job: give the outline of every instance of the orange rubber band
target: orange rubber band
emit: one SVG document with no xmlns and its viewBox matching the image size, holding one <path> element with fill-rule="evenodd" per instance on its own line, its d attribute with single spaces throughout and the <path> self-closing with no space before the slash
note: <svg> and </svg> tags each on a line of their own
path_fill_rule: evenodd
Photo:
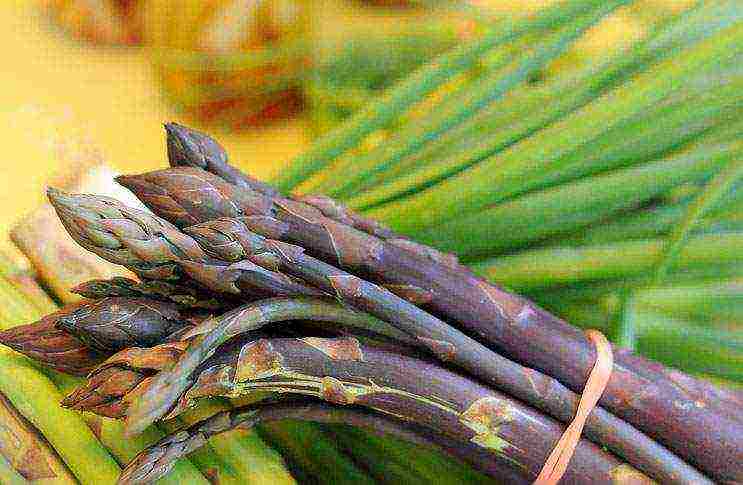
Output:
<svg viewBox="0 0 743 485">
<path fill-rule="evenodd" d="M 597 404 L 606 387 L 613 369 L 613 355 L 610 343 L 602 333 L 596 330 L 586 330 L 586 336 L 596 345 L 597 357 L 586 384 L 578 405 L 576 416 L 567 428 L 547 459 L 539 475 L 533 485 L 555 485 L 559 482 L 566 470 L 569 463 L 580 440 L 583 428 L 590 413 Z"/>
</svg>

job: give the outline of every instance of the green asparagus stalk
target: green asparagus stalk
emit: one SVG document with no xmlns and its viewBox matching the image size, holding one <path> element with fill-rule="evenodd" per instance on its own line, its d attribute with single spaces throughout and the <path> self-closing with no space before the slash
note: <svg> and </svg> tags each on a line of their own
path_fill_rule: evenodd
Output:
<svg viewBox="0 0 743 485">
<path fill-rule="evenodd" d="M 79 416 L 72 412 L 60 409 L 58 404 L 62 397 L 56 386 L 36 369 L 29 361 L 3 348 L 0 352 L 0 366 L 2 370 L 0 377 L 0 389 L 19 411 L 43 434 L 79 480 L 84 483 L 114 483 L 120 472 L 118 465 Z"/>
<path fill-rule="evenodd" d="M 20 478 L 24 481 L 28 480 L 39 485 L 74 485 L 77 481 L 59 457 L 39 433 L 13 406 L 4 396 L 0 393 L 0 459 L 6 460 L 7 470 L 0 471 L 0 483 Z"/>
</svg>

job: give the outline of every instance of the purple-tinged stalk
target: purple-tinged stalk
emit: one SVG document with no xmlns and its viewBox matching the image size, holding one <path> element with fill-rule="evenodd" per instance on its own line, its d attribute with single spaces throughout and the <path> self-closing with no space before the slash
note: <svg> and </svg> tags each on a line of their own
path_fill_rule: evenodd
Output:
<svg viewBox="0 0 743 485">
<path fill-rule="evenodd" d="M 161 344 L 151 348 L 129 348 L 121 351 L 112 356 L 90 373 L 86 382 L 63 400 L 61 405 L 72 409 L 89 412 L 110 418 L 120 419 L 126 416 L 131 401 L 138 398 L 149 385 L 152 376 L 171 365 L 183 352 L 187 345 L 186 341 Z"/>
<path fill-rule="evenodd" d="M 176 123 L 165 123 L 167 152 L 169 162 L 171 166 L 190 166 L 197 167 L 212 173 L 233 184 L 253 190 L 268 196 L 276 196 L 280 193 L 271 186 L 245 174 L 228 163 L 228 156 L 226 151 L 215 139 L 204 133 Z"/>
<path fill-rule="evenodd" d="M 33 360 L 66 374 L 85 376 L 114 352 L 130 347 L 150 347 L 177 337 L 202 322 L 206 315 L 178 311 L 175 304 L 144 298 L 110 297 L 97 300 L 84 300 L 72 304 L 33 323 L 14 327 L 0 333 L 0 343 L 26 355 Z"/>
<path fill-rule="evenodd" d="M 88 303 L 83 301 L 67 305 L 64 309 L 48 315 L 33 323 L 17 326 L 0 332 L 0 344 L 7 346 L 33 360 L 62 373 L 79 376 L 86 375 L 105 359 L 105 355 L 93 351 L 80 340 L 68 332 L 57 327 L 58 321 Z"/>
<path fill-rule="evenodd" d="M 226 295 L 219 295 L 193 285 L 189 285 L 159 280 L 150 280 L 138 281 L 123 277 L 116 277 L 109 279 L 96 279 L 81 283 L 69 291 L 90 299 L 101 299 L 109 297 L 144 297 L 177 304 L 181 308 L 196 308 L 208 310 L 216 310 L 236 306 L 237 300 L 232 300 Z"/>
<path fill-rule="evenodd" d="M 150 347 L 161 343 L 179 332 L 183 332 L 191 326 L 174 304 L 145 298 L 110 297 L 99 300 L 88 301 L 57 319 L 56 326 L 76 337 L 93 351 L 110 355 L 114 352 L 130 347 Z"/>
<path fill-rule="evenodd" d="M 167 221 L 146 212 L 124 206 L 109 197 L 85 195 L 69 195 L 50 188 L 48 195 L 63 224 L 74 240 L 83 247 L 111 262 L 125 266 L 145 279 L 153 279 L 179 281 L 186 277 L 190 277 L 213 291 L 253 298 L 259 290 L 266 296 L 280 295 L 317 295 L 318 291 L 279 273 L 249 262 L 233 265 L 211 258 L 189 237 Z"/>
<path fill-rule="evenodd" d="M 312 396 L 334 404 L 360 406 L 401 418 L 432 430 L 458 442 L 475 444 L 487 452 L 488 460 L 511 466 L 533 479 L 539 472 L 547 456 L 562 434 L 564 426 L 513 399 L 430 362 L 361 345 L 355 338 L 327 339 L 314 337 L 258 339 L 251 335 L 247 341 L 233 341 L 202 365 L 194 382 L 183 395 L 169 416 L 175 416 L 201 398 L 217 395 L 236 397 L 256 391 L 268 391 Z M 613 456 L 587 440 L 581 440 L 565 477 L 569 483 L 583 483 L 610 482 L 617 468 L 624 465 Z"/>
<path fill-rule="evenodd" d="M 164 125 L 167 133 L 166 141 L 169 162 L 172 167 L 196 167 L 208 172 L 231 184 L 254 191 L 271 198 L 280 198 L 279 192 L 269 185 L 259 181 L 229 164 L 226 150 L 214 139 L 206 134 L 175 123 L 168 123 Z M 442 253 L 432 248 L 416 244 L 407 237 L 394 233 L 391 229 L 379 222 L 356 213 L 334 199 L 323 195 L 299 195 L 291 197 L 299 202 L 313 206 L 325 216 L 340 223 L 345 224 L 365 233 L 388 241 L 401 247 L 419 251 L 432 259 L 441 260 L 453 266 L 457 263 L 456 256 Z"/>
<path fill-rule="evenodd" d="M 190 167 L 158 171 L 146 175 L 121 178 L 120 182 L 132 190 L 152 209 L 181 227 L 226 216 L 239 217 L 250 230 L 268 237 L 300 245 L 312 254 L 347 270 L 394 288 L 403 287 L 416 295 L 416 302 L 457 325 L 498 351 L 527 366 L 554 377 L 575 391 L 582 389 L 595 359 L 595 350 L 582 332 L 526 300 L 503 290 L 473 275 L 373 237 L 326 217 L 315 208 L 295 201 L 275 200 L 219 180 L 211 183 L 202 171 Z M 615 364 L 612 376 L 600 404 L 663 442 L 681 456 L 721 480 L 738 480 L 743 478 L 743 443 L 737 438 L 743 431 L 738 420 L 730 418 L 730 414 L 740 414 L 740 410 L 731 410 L 722 416 L 716 410 L 730 405 L 710 393 L 690 395 L 643 359 L 635 357 L 630 361 L 620 354 Z M 251 197 L 261 199 L 259 203 L 243 205 Z"/>
<path fill-rule="evenodd" d="M 220 257 L 249 258 L 258 255 L 261 260 L 274 259 L 283 271 L 302 278 L 329 293 L 333 293 L 344 303 L 364 310 L 389 323 L 412 338 L 413 342 L 441 359 L 458 365 L 490 384 L 519 398 L 565 423 L 570 422 L 577 408 L 578 397 L 558 382 L 536 371 L 521 366 L 497 354 L 438 319 L 382 288 L 304 254 L 301 248 L 263 238 L 249 231 L 239 220 L 222 219 L 185 229 L 205 248 L 229 248 Z M 657 476 L 668 478 L 681 475 L 700 476 L 680 459 L 636 429 L 599 407 L 593 413 L 587 425 L 587 435 L 595 442 L 606 446 L 629 461 Z M 240 317 L 233 320 L 229 314 L 223 323 L 216 319 L 206 321 L 189 335 L 204 334 L 203 339 L 193 345 L 174 367 L 156 378 L 147 398 L 136 409 L 129 422 L 134 423 L 141 419 L 144 424 L 159 412 L 154 411 L 159 404 L 161 414 L 172 402 L 173 396 L 183 390 L 186 378 L 206 355 L 219 345 L 242 330 L 253 330 L 251 319 Z M 242 255 L 236 250 L 237 246 L 244 248 Z"/>
<path fill-rule="evenodd" d="M 556 381 L 533 370 L 525 368 L 500 356 L 446 324 L 386 290 L 303 254 L 300 248 L 264 238 L 248 231 L 240 220 L 214 221 L 214 229 L 207 224 L 189 230 L 210 251 L 213 258 L 221 255 L 224 265 L 229 257 L 238 263 L 249 257 L 257 264 L 266 264 L 300 276 L 350 304 L 364 309 L 390 323 L 435 354 L 461 366 L 495 386 L 541 409 L 564 422 L 571 421 L 577 407 L 577 396 Z M 593 412 L 587 426 L 587 436 L 597 443 L 605 445 L 630 462 L 661 477 L 687 476 L 694 471 L 680 459 L 636 429 L 600 408 Z M 186 356 L 172 370 L 157 377 L 145 399 L 139 400 L 129 419 L 130 431 L 136 432 L 165 414 L 188 383 L 190 373 L 200 361 L 200 353 L 214 350 L 195 347 L 192 355 Z M 61 208 L 60 217 L 66 217 L 76 211 L 91 211 L 98 215 L 100 226 L 106 222 L 106 214 L 96 210 L 98 202 L 94 196 L 66 196 L 54 201 Z M 178 244 L 184 244 L 186 249 L 192 250 L 199 245 L 182 232 L 167 239 L 174 252 L 186 252 L 178 249 Z M 129 238 L 110 232 L 120 248 L 128 248 Z M 141 233 L 152 234 L 152 228 L 142 227 Z M 116 213 L 119 218 L 129 209 L 118 209 Z M 212 235 L 218 239 L 210 245 L 206 244 Z M 106 257 L 106 251 L 98 251 L 99 255 Z M 90 249 L 95 251 L 95 245 L 89 244 Z"/>
<path fill-rule="evenodd" d="M 531 483 L 522 474 L 508 466 L 487 458 L 487 452 L 483 452 L 478 446 L 470 443 L 453 443 L 444 436 L 394 417 L 360 408 L 339 406 L 307 399 L 299 401 L 275 401 L 256 403 L 216 415 L 174 435 L 165 438 L 143 452 L 128 465 L 119 482 L 123 484 L 150 483 L 167 474 L 174 461 L 201 445 L 213 435 L 237 429 L 252 428 L 258 424 L 289 419 L 330 424 L 343 424 L 359 427 L 381 436 L 393 436 L 420 446 L 434 448 L 444 451 L 466 463 L 483 468 L 483 472 L 498 478 L 504 483 L 516 485 Z"/>
</svg>

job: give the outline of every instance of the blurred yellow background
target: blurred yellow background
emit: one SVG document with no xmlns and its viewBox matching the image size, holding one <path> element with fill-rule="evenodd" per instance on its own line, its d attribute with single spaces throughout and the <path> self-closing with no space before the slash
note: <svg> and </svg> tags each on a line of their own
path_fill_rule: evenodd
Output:
<svg viewBox="0 0 743 485">
<path fill-rule="evenodd" d="M 0 182 L 0 231 L 5 245 L 8 231 L 13 223 L 44 201 L 44 187 L 50 179 L 69 169 L 70 164 L 101 161 L 121 171 L 136 172 L 164 167 L 166 162 L 162 125 L 163 121 L 179 119 L 173 107 L 165 102 L 147 55 L 142 49 L 93 46 L 71 38 L 45 18 L 34 2 L 0 2 L 0 41 L 5 57 L 0 85 L 1 126 L 0 137 L 5 167 Z M 252 129 L 238 134 L 210 129 L 228 149 L 233 160 L 250 166 L 251 172 L 262 178 L 267 177 L 277 166 L 302 150 L 308 142 L 309 136 L 302 118 Z"/>
<path fill-rule="evenodd" d="M 43 13 L 36 2 L 18 0 L 0 2 L 0 40 L 5 55 L 0 86 L 2 126 L 0 136 L 5 168 L 0 183 L 0 246 L 7 244 L 7 233 L 12 225 L 44 200 L 44 187 L 76 164 L 87 165 L 102 161 L 120 171 L 137 172 L 163 167 L 165 163 L 164 139 L 161 124 L 169 120 L 179 121 L 178 113 L 165 100 L 156 75 L 145 49 L 133 47 L 109 47 L 93 45 L 70 37 Z M 249 169 L 252 174 L 265 179 L 308 145 L 310 136 L 305 119 L 301 117 L 293 120 L 277 122 L 236 133 L 209 127 L 209 131 L 226 146 L 234 162 Z M 605 20 L 578 48 L 589 54 L 599 54 L 610 45 L 638 37 L 642 23 L 634 16 L 620 12 Z M 521 0 L 514 2 L 488 0 L 488 6 L 503 14 L 523 13 L 548 4 L 550 0 Z M 653 0 L 653 3 L 664 3 L 673 6 L 675 0 Z M 324 26 L 341 26 L 339 22 L 325 21 Z"/>
</svg>

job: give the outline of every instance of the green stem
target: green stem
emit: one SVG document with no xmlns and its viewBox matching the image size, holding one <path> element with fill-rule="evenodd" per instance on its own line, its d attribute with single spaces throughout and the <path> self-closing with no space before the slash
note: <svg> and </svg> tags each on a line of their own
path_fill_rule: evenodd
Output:
<svg viewBox="0 0 743 485">
<path fill-rule="evenodd" d="M 29 360 L 3 348 L 0 352 L 0 390 L 21 414 L 33 424 L 47 439 L 77 478 L 83 483 L 94 483 L 111 484 L 115 482 L 120 472 L 118 465 L 77 414 L 59 407 L 62 396 L 52 382 L 37 370 Z"/>
<path fill-rule="evenodd" d="M 743 27 L 735 25 L 663 62 L 655 68 L 634 77 L 605 96 L 563 118 L 546 129 L 503 152 L 427 190 L 371 211 L 371 215 L 388 222 L 396 230 L 406 233 L 413 233 L 423 228 L 470 213 L 532 189 L 543 187 L 609 169 L 618 162 L 626 164 L 627 160 L 620 158 L 597 164 L 585 163 L 585 151 L 596 155 L 598 147 L 592 146 L 590 142 L 615 127 L 634 117 L 641 119 L 643 112 L 674 95 L 683 94 L 687 86 L 679 86 L 679 79 L 701 79 L 704 74 L 720 73 L 720 66 L 733 66 L 739 59 L 743 42 Z"/>
<path fill-rule="evenodd" d="M 656 271 L 657 282 L 663 281 L 667 276 L 671 268 L 676 262 L 684 246 L 689 239 L 693 230 L 704 215 L 727 195 L 735 184 L 743 177 L 743 159 L 740 158 L 740 154 L 736 154 L 727 166 L 711 180 L 705 189 L 690 206 L 687 213 L 680 223 L 670 235 Z"/>
<path fill-rule="evenodd" d="M 496 104 L 482 120 L 474 118 L 429 144 L 411 159 L 403 161 L 387 172 L 383 183 L 351 197 L 347 202 L 354 209 L 368 209 L 419 191 L 461 171 L 529 136 L 623 81 L 643 67 L 706 37 L 729 25 L 741 15 L 740 9 L 729 2 L 720 5 L 700 7 L 664 24 L 658 31 L 628 52 L 622 52 L 609 61 L 563 76 L 539 88 L 529 88 L 518 91 Z"/>
<path fill-rule="evenodd" d="M 546 9 L 531 19 L 520 20 L 505 28 L 491 31 L 478 40 L 462 45 L 439 57 L 399 83 L 374 102 L 319 140 L 311 148 L 295 159 L 278 177 L 276 183 L 280 189 L 286 191 L 290 190 L 326 166 L 333 160 L 355 146 L 369 134 L 387 124 L 402 112 L 455 75 L 473 66 L 487 53 L 495 47 L 506 43 L 526 33 L 550 27 L 572 17 L 598 2 L 594 0 L 567 0 L 554 7 Z"/>
<path fill-rule="evenodd" d="M 511 256 L 501 257 L 475 264 L 472 269 L 482 276 L 510 288 L 521 290 L 571 284 L 591 280 L 632 277 L 644 274 L 655 267 L 666 243 L 664 239 L 649 239 L 594 246 L 576 247 L 561 247 L 527 251 Z M 707 265 L 721 267 L 743 263 L 743 255 L 740 250 L 743 240 L 743 232 L 708 234 L 691 237 L 680 253 L 683 266 L 674 265 L 673 270 Z"/>
<path fill-rule="evenodd" d="M 334 441 L 329 439 L 320 426 L 314 423 L 293 420 L 288 422 L 277 422 L 263 423 L 260 427 L 260 434 L 281 452 L 289 460 L 292 471 L 297 471 L 300 483 L 337 484 L 343 484 L 350 485 L 355 484 L 370 485 L 375 482 L 364 472 L 360 469 L 344 454 L 339 451 Z"/>
<path fill-rule="evenodd" d="M 567 24 L 535 48 L 533 53 L 518 60 L 503 71 L 469 84 L 441 102 L 425 120 L 409 124 L 392 139 L 387 141 L 376 150 L 350 160 L 347 167 L 340 167 L 343 178 L 337 178 L 332 190 L 324 190 L 329 195 L 342 198 L 356 192 L 375 185 L 380 181 L 378 173 L 396 164 L 405 157 L 417 151 L 427 143 L 470 118 L 491 103 L 522 83 L 532 74 L 562 53 L 589 28 L 627 0 L 613 0 Z"/>
<path fill-rule="evenodd" d="M 443 251 L 454 251 L 462 257 L 470 259 L 526 244 L 558 234 L 568 234 L 580 228 L 605 219 L 621 211 L 630 209 L 667 191 L 681 183 L 703 181 L 730 160 L 742 154 L 741 144 L 721 143 L 710 146 L 703 141 L 696 146 L 658 161 L 583 179 L 537 192 L 533 192 L 474 214 L 425 230 L 417 236 L 422 243 L 434 244 Z"/>
</svg>

